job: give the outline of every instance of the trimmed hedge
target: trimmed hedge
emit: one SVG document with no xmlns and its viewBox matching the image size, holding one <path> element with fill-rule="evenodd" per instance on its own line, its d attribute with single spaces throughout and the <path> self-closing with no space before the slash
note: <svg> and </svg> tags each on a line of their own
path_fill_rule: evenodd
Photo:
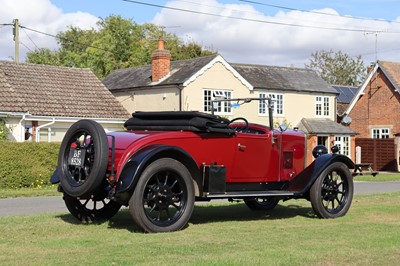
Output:
<svg viewBox="0 0 400 266">
<path fill-rule="evenodd" d="M 41 188 L 43 186 L 50 185 L 49 180 L 56 167 L 60 143 L 43 143 L 25 142 L 21 143 L 15 142 L 0 141 L 0 188 L 11 188 L 15 189 L 25 187 Z"/>
</svg>

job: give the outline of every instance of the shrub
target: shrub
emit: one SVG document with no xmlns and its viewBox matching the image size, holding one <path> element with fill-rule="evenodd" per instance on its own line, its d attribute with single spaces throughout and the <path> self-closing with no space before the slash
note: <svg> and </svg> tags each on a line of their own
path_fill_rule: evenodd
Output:
<svg viewBox="0 0 400 266">
<path fill-rule="evenodd" d="M 6 125 L 5 120 L 0 118 L 0 140 L 6 140 L 8 136 L 9 132 L 9 130 L 7 126 Z"/>
<path fill-rule="evenodd" d="M 57 160 L 60 144 L 58 143 L 42 143 L 26 142 L 20 143 L 14 142 L 0 141 L 0 188 L 14 188 L 29 187 L 40 188 L 43 186 L 50 184 L 49 180 L 57 165 Z"/>
</svg>

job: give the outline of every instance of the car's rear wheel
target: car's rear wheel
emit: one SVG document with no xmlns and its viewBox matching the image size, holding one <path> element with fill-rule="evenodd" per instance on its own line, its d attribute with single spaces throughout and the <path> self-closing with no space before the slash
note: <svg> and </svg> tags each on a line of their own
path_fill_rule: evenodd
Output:
<svg viewBox="0 0 400 266">
<path fill-rule="evenodd" d="M 101 125 L 94 121 L 90 120 L 80 120 L 72 125 L 68 130 L 61 144 L 58 160 L 58 170 L 60 181 L 64 191 L 71 196 L 84 198 L 88 198 L 97 193 L 100 189 L 101 185 L 105 183 L 105 176 L 108 164 L 108 152 L 109 150 L 107 137 L 105 132 Z"/>
<path fill-rule="evenodd" d="M 71 214 L 79 220 L 85 223 L 96 222 L 100 222 L 111 218 L 118 212 L 121 207 L 119 203 L 108 199 L 104 197 L 102 197 L 80 200 L 65 193 L 64 194 L 63 198 L 67 207 Z"/>
<path fill-rule="evenodd" d="M 181 163 L 176 160 L 168 158 L 161 158 L 151 163 L 142 173 L 129 203 L 129 210 L 135 222 L 146 232 L 166 232 L 179 230 L 185 226 L 191 216 L 194 205 L 194 187 L 191 175 L 187 168 Z"/>
<path fill-rule="evenodd" d="M 266 197 L 264 198 L 254 198 L 244 199 L 245 204 L 252 210 L 259 211 L 265 211 L 274 209 L 277 205 L 279 201 L 280 200 L 274 197 Z"/>
<path fill-rule="evenodd" d="M 316 180 L 310 190 L 310 199 L 314 212 L 321 218 L 337 218 L 345 215 L 350 208 L 353 196 L 353 179 L 349 170 L 345 164 L 340 162 L 335 162 L 327 167 Z"/>
</svg>

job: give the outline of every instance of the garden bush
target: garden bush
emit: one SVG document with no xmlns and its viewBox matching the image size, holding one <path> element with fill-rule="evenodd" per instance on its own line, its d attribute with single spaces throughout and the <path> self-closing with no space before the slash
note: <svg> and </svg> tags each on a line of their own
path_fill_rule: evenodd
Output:
<svg viewBox="0 0 400 266">
<path fill-rule="evenodd" d="M 0 188 L 13 188 L 15 189 L 25 187 L 41 188 L 42 187 L 50 184 L 49 180 L 57 165 L 57 160 L 60 144 L 58 143 L 43 143 L 25 142 L 21 143 L 15 142 L 0 141 Z"/>
</svg>

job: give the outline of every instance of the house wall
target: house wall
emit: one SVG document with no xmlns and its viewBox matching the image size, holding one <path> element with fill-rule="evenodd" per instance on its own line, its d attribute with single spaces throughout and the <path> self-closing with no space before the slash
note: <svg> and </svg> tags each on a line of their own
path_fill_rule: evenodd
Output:
<svg viewBox="0 0 400 266">
<path fill-rule="evenodd" d="M 127 91 L 113 92 L 112 93 L 128 112 L 131 113 L 138 111 L 178 111 L 180 107 L 179 106 L 179 94 L 180 92 L 178 86 L 169 86 L 171 87 L 155 88 L 146 88 L 132 91 L 132 90 Z"/>
<path fill-rule="evenodd" d="M 183 110 L 192 111 L 204 111 L 204 104 L 203 93 L 204 89 L 221 90 L 232 90 L 232 98 L 245 98 L 250 97 L 258 98 L 261 93 L 284 94 L 284 115 L 274 116 L 274 120 L 279 123 L 286 122 L 289 126 L 294 127 L 299 123 L 301 119 L 305 117 L 310 118 L 315 118 L 316 96 L 329 96 L 329 118 L 335 121 L 336 115 L 335 99 L 336 95 L 328 95 L 308 93 L 284 92 L 277 90 L 257 90 L 251 91 L 221 63 L 218 62 L 187 86 L 183 90 Z M 249 121 L 261 124 L 268 124 L 268 115 L 259 115 L 259 101 L 252 101 L 251 103 L 245 104 L 237 109 L 232 108 L 232 114 L 222 114 L 222 116 L 232 119 L 241 116 L 247 118 Z"/>
<path fill-rule="evenodd" d="M 306 138 L 306 163 L 307 167 L 309 165 L 315 160 L 312 154 L 312 151 L 315 146 L 317 146 L 317 135 L 309 134 Z M 355 136 L 350 136 L 350 156 L 349 156 L 354 162 L 355 160 Z M 331 147 L 335 145 L 335 135 L 329 135 L 329 143 L 328 152 L 331 153 Z"/>
<path fill-rule="evenodd" d="M 391 83 L 379 68 L 378 74 L 374 75 L 364 91 L 364 95 L 360 97 L 354 106 L 349 115 L 352 119 L 352 122 L 349 127 L 360 134 L 356 137 L 365 138 L 372 138 L 372 128 L 389 128 L 389 134 L 392 139 L 393 134 L 400 132 L 400 112 L 398 111 L 400 107 L 400 95 L 395 90 Z"/>
<path fill-rule="evenodd" d="M 76 120 L 72 120 L 69 122 L 55 122 L 55 123 L 36 130 L 36 134 L 38 135 L 39 142 L 61 142 L 65 134 L 68 129 Z M 25 132 L 27 128 L 31 134 L 33 133 L 32 126 L 36 120 L 23 120 L 21 116 L 17 118 L 6 118 L 6 125 L 10 130 L 8 140 L 13 141 L 21 142 L 22 141 L 34 141 L 33 136 L 30 136 L 28 140 L 25 140 Z M 106 132 L 122 130 L 124 129 L 123 122 L 119 123 L 111 123 L 103 122 L 99 124 L 101 124 Z M 51 117 L 46 121 L 37 121 L 37 128 L 51 122 Z"/>
</svg>

